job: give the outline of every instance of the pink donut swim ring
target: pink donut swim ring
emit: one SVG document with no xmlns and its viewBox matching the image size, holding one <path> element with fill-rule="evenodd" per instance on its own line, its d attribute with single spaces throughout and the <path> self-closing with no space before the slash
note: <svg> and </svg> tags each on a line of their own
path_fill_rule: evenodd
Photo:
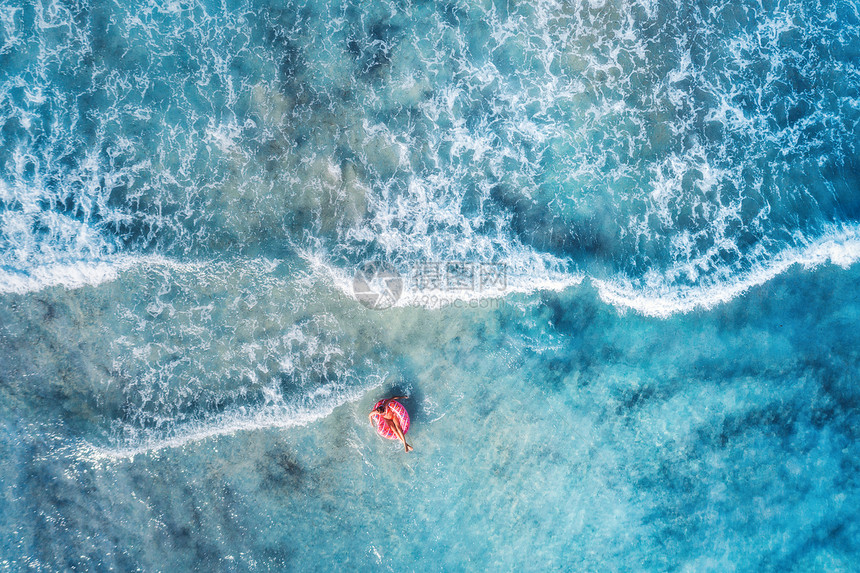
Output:
<svg viewBox="0 0 860 573">
<path fill-rule="evenodd" d="M 387 410 L 393 413 L 404 435 L 407 433 L 410 425 L 410 419 L 405 407 L 394 399 L 388 402 Z M 394 431 L 393 431 L 379 414 L 375 414 L 371 420 L 375 425 L 377 433 L 382 437 L 393 440 L 397 440 L 398 438 Z M 373 410 L 374 410 L 386 400 L 380 400 L 374 405 Z"/>
</svg>

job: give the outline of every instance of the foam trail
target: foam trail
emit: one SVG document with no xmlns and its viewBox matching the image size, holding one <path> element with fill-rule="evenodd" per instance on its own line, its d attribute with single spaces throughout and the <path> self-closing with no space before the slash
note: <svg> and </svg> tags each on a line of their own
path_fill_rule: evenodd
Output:
<svg viewBox="0 0 860 573">
<path fill-rule="evenodd" d="M 222 263 L 213 261 L 179 261 L 159 255 L 116 255 L 93 261 L 82 261 L 74 263 L 58 263 L 41 265 L 25 273 L 0 269 L 0 294 L 26 294 L 58 286 L 71 290 L 89 286 L 98 286 L 118 279 L 120 273 L 139 268 L 166 268 L 180 272 L 197 272 Z M 241 259 L 230 263 L 248 266 L 259 266 L 258 272 L 269 273 L 281 262 L 273 259 Z"/>
<path fill-rule="evenodd" d="M 766 283 L 798 263 L 806 268 L 812 268 L 829 262 L 846 268 L 860 260 L 860 227 L 837 231 L 833 231 L 812 242 L 803 248 L 786 250 L 769 262 L 760 264 L 750 271 L 729 282 L 705 286 L 681 286 L 664 283 L 644 288 L 637 288 L 626 278 L 603 280 L 592 278 L 591 282 L 598 288 L 600 298 L 605 302 L 622 309 L 632 309 L 645 315 L 664 318 L 680 313 L 685 313 L 700 309 L 707 310 L 740 296 L 753 287 Z"/>
<path fill-rule="evenodd" d="M 301 407 L 294 404 L 288 404 L 282 400 L 277 404 L 261 408 L 253 412 L 245 412 L 243 407 L 239 411 L 219 415 L 210 420 L 184 424 L 175 435 L 168 437 L 144 436 L 128 444 L 111 447 L 100 446 L 85 440 L 76 446 L 76 455 L 80 460 L 95 461 L 131 459 L 136 455 L 154 453 L 165 449 L 182 447 L 191 443 L 215 437 L 231 435 L 240 431 L 252 431 L 277 428 L 282 429 L 306 425 L 327 417 L 337 408 L 360 399 L 369 391 L 382 385 L 383 381 L 381 377 L 372 376 L 369 384 L 338 393 L 327 400 L 321 399 L 326 389 L 319 389 L 304 397 L 304 402 L 310 402 L 311 406 Z"/>
<path fill-rule="evenodd" d="M 830 229 L 818 240 L 805 240 L 805 247 L 786 249 L 769 261 L 759 263 L 751 270 L 714 284 L 690 286 L 673 283 L 664 275 L 658 275 L 645 286 L 635 285 L 629 277 L 620 275 L 610 279 L 601 279 L 584 273 L 552 270 L 550 265 L 541 260 L 539 253 L 532 253 L 532 258 L 515 259 L 510 267 L 505 287 L 485 291 L 473 290 L 450 291 L 442 289 L 424 290 L 417 289 L 413 269 L 404 273 L 404 291 L 394 306 L 400 308 L 414 306 L 435 310 L 454 303 L 505 297 L 515 293 L 532 293 L 544 290 L 561 290 L 581 284 L 586 278 L 597 287 L 601 300 L 622 310 L 631 309 L 644 315 L 663 318 L 700 309 L 710 309 L 742 295 L 751 288 L 766 283 L 796 264 L 811 268 L 830 262 L 845 268 L 860 260 L 860 227 Z M 306 251 L 300 254 L 315 274 L 324 276 L 333 287 L 354 298 L 352 277 L 346 270 L 328 262 L 324 253 Z"/>
<path fill-rule="evenodd" d="M 95 286 L 116 280 L 121 272 L 136 267 L 148 265 L 169 265 L 173 262 L 161 256 L 146 256 L 119 255 L 101 260 L 46 264 L 36 267 L 26 272 L 16 272 L 0 268 L 0 293 L 24 294 L 58 286 L 71 290 L 89 286 Z"/>
<path fill-rule="evenodd" d="M 560 261 L 552 256 L 527 249 L 522 249 L 513 253 L 511 257 L 503 259 L 505 279 L 503 285 L 495 285 L 489 288 L 472 288 L 456 290 L 418 288 L 418 274 L 427 261 L 415 261 L 398 270 L 403 278 L 403 293 L 394 304 L 394 308 L 417 307 L 436 309 L 461 301 L 465 302 L 501 298 L 514 293 L 528 293 L 543 290 L 560 290 L 580 284 L 586 276 L 582 273 L 565 271 Z M 331 262 L 328 254 L 321 251 L 304 250 L 299 252 L 300 257 L 307 262 L 312 272 L 325 278 L 328 283 L 348 296 L 354 298 L 353 275 L 346 270 Z M 445 265 L 446 261 L 436 261 L 430 264 Z"/>
</svg>

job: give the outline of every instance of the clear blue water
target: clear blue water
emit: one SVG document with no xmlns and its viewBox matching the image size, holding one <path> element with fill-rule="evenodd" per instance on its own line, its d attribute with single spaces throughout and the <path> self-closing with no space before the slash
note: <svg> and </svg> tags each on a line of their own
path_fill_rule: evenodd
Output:
<svg viewBox="0 0 860 573">
<path fill-rule="evenodd" d="M 0 0 L 0 565 L 5 570 L 279 571 L 283 570 L 546 571 L 854 571 L 860 569 L 860 385 L 860 149 L 860 4 L 844 1 L 683 2 L 611 0 L 583 2 L 396 2 L 320 1 L 140 2 Z M 492 291 L 418 289 L 417 274 L 433 261 L 503 267 L 506 281 Z M 368 260 L 384 260 L 404 276 L 404 291 L 392 309 L 367 309 L 353 294 L 352 273 Z M 394 392 L 410 394 L 412 455 L 375 435 L 365 416 L 376 399 Z"/>
</svg>

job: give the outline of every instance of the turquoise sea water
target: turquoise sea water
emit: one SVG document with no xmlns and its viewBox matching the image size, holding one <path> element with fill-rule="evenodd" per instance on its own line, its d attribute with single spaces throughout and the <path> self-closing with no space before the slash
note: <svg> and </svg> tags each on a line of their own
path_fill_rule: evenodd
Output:
<svg viewBox="0 0 860 573">
<path fill-rule="evenodd" d="M 369 571 L 854 571 L 860 569 L 860 384 L 860 151 L 860 5 L 845 1 L 677 2 L 658 1 L 522 2 L 141 2 L 0 0 L 0 568 L 12 571 Z M 409 393 L 411 454 L 375 435 L 366 418 L 375 400 L 393 393 Z M 354 291 L 353 274 L 365 261 L 382 261 L 400 275 L 403 289 L 390 308 L 372 308 Z M 494 271 L 504 278 L 485 285 L 480 273 Z"/>
</svg>

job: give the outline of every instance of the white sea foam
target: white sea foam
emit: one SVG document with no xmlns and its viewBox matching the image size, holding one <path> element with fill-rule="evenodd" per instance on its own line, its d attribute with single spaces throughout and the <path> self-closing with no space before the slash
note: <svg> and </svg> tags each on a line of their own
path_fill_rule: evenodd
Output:
<svg viewBox="0 0 860 573">
<path fill-rule="evenodd" d="M 23 294 L 57 286 L 61 286 L 71 290 L 85 286 L 96 286 L 116 279 L 120 271 L 134 265 L 134 257 L 122 256 L 103 260 L 60 263 L 51 263 L 35 267 L 25 271 L 20 271 L 5 269 L 0 269 L 0 293 L 12 293 Z"/>
<path fill-rule="evenodd" d="M 675 278 L 683 274 L 676 269 L 647 273 L 647 281 L 637 283 L 622 274 L 610 279 L 595 278 L 579 272 L 552 270 L 556 261 L 550 256 L 527 250 L 520 251 L 521 259 L 512 262 L 503 258 L 497 259 L 507 264 L 505 285 L 482 290 L 478 288 L 451 290 L 443 288 L 417 289 L 415 273 L 428 264 L 422 260 L 403 272 L 404 290 L 394 307 L 419 306 L 434 310 L 454 303 L 505 297 L 515 293 L 531 293 L 543 290 L 560 290 L 579 285 L 587 278 L 597 289 L 601 300 L 620 309 L 630 309 L 648 316 L 665 317 L 701 309 L 707 310 L 742 295 L 751 288 L 767 282 L 795 265 L 811 268 L 830 263 L 846 268 L 860 260 L 860 227 L 830 230 L 817 240 L 807 241 L 803 248 L 788 249 L 755 265 L 752 270 L 734 275 L 727 269 L 713 274 L 728 277 L 721 279 L 705 276 L 697 276 L 703 284 L 692 286 L 678 283 Z M 327 262 L 325 254 L 307 252 L 302 255 L 316 274 L 323 276 L 331 285 L 353 298 L 352 273 Z M 440 266 L 440 272 L 445 273 L 444 262 L 430 262 Z M 550 262 L 541 260 L 545 255 Z"/>
<path fill-rule="evenodd" d="M 200 421 L 186 422 L 178 425 L 172 435 L 166 437 L 160 432 L 125 428 L 126 435 L 121 444 L 114 446 L 104 446 L 84 441 L 76 446 L 76 454 L 80 459 L 92 461 L 117 460 L 132 458 L 137 455 L 153 453 L 169 448 L 179 448 L 191 443 L 215 437 L 231 435 L 240 431 L 255 431 L 269 429 L 285 429 L 298 426 L 304 426 L 329 416 L 337 407 L 360 400 L 366 393 L 382 384 L 382 379 L 372 377 L 367 384 L 349 389 L 316 389 L 312 394 L 288 404 L 278 395 L 273 403 L 260 407 L 243 407 Z"/>
<path fill-rule="evenodd" d="M 191 273 L 210 272 L 225 265 L 236 268 L 250 269 L 259 274 L 269 274 L 279 264 L 278 260 L 265 258 L 249 259 L 240 258 L 229 262 L 202 260 L 181 261 L 158 255 L 142 255 L 120 254 L 89 261 L 61 262 L 35 266 L 26 271 L 0 269 L 0 293 L 24 294 L 58 286 L 71 290 L 89 286 L 98 286 L 118 279 L 121 273 L 136 269 L 152 269 L 163 268 L 178 272 Z"/>
<path fill-rule="evenodd" d="M 47 265 L 35 268 L 25 273 L 0 269 L 0 293 L 13 293 L 22 294 L 56 286 L 61 286 L 71 290 L 85 286 L 96 286 L 103 283 L 115 280 L 126 263 L 114 261 L 98 261 L 96 262 L 85 262 Z"/>
<path fill-rule="evenodd" d="M 123 458 L 239 431 L 305 425 L 330 414 L 336 407 L 360 398 L 366 391 L 382 383 L 386 375 L 358 366 L 340 317 L 326 312 L 327 300 L 320 300 L 314 284 L 320 279 L 307 272 L 290 273 L 288 277 L 277 277 L 273 260 L 255 259 L 238 263 L 234 261 L 192 265 L 170 263 L 145 269 L 150 277 L 131 300 L 148 300 L 147 305 L 123 303 L 114 328 L 125 334 L 112 342 L 107 387 L 113 386 L 113 405 L 124 413 L 112 422 L 103 439 L 81 445 L 81 451 L 91 458 Z M 169 331 L 145 315 L 169 320 Z"/>
<path fill-rule="evenodd" d="M 860 260 L 860 228 L 855 227 L 847 229 L 834 230 L 798 249 L 788 249 L 769 260 L 758 264 L 751 270 L 726 280 L 700 286 L 689 286 L 673 284 L 660 275 L 647 286 L 636 286 L 628 278 L 618 277 L 607 280 L 591 279 L 603 301 L 623 309 L 631 309 L 649 316 L 666 317 L 699 309 L 709 309 L 738 297 L 751 288 L 763 284 L 781 274 L 794 265 L 812 268 L 823 264 L 830 263 L 846 268 Z"/>
<path fill-rule="evenodd" d="M 540 253 L 528 248 L 522 248 L 507 258 L 497 257 L 490 262 L 464 260 L 446 261 L 436 258 L 429 260 L 402 261 L 398 271 L 401 275 L 403 291 L 393 307 L 421 306 L 427 308 L 439 308 L 459 301 L 466 302 L 504 297 L 514 293 L 527 293 L 542 290 L 560 290 L 580 284 L 584 278 L 584 274 L 564 271 L 560 260 L 550 255 Z M 306 250 L 299 252 L 314 274 L 322 277 L 335 288 L 350 297 L 356 297 L 353 288 L 354 270 L 347 270 L 329 262 L 329 256 L 323 252 Z M 446 276 L 448 263 L 468 265 L 473 281 L 459 288 L 448 288 Z M 439 272 L 440 285 L 423 284 L 420 275 Z M 482 268 L 498 275 L 492 283 L 481 283 Z"/>
</svg>

